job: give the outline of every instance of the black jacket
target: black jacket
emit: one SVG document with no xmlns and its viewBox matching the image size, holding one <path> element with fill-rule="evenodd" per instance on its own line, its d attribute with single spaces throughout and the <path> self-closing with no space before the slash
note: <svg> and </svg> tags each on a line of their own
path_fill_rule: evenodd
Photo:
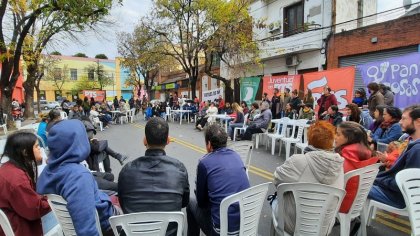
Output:
<svg viewBox="0 0 420 236">
<path fill-rule="evenodd" d="M 137 212 L 158 211 L 179 211 L 188 205 L 190 191 L 187 171 L 183 163 L 176 159 L 166 156 L 165 150 L 155 149 L 147 149 L 144 157 L 140 157 L 133 161 L 126 164 L 120 172 L 118 182 L 118 187 L 119 199 L 122 209 L 125 214 Z"/>
</svg>

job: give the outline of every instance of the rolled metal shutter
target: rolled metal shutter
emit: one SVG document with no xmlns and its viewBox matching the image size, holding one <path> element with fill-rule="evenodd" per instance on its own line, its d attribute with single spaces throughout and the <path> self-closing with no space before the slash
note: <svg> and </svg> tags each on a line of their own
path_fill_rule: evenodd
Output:
<svg viewBox="0 0 420 236">
<path fill-rule="evenodd" d="M 339 58 L 339 67 L 355 66 L 367 63 L 381 60 L 389 58 L 396 57 L 415 52 L 418 52 L 418 45 L 413 45 L 413 46 L 398 48 L 390 50 L 384 51 L 375 52 L 350 56 Z M 360 73 L 356 68 L 356 73 L 354 87 L 357 88 L 366 88 L 361 77 Z"/>
</svg>

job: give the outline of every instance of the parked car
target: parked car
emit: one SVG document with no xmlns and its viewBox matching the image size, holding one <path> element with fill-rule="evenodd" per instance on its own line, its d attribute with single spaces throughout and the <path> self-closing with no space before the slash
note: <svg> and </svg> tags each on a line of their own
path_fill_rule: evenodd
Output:
<svg viewBox="0 0 420 236">
<path fill-rule="evenodd" d="M 40 109 L 42 110 L 55 109 L 55 108 L 59 109 L 61 108 L 59 103 L 56 101 L 49 102 L 45 100 L 41 100 L 39 101 L 40 105 Z M 38 107 L 37 106 L 37 102 L 34 102 L 33 105 L 34 108 Z"/>
<path fill-rule="evenodd" d="M 60 103 L 56 101 L 51 101 L 53 102 L 48 102 L 48 106 L 47 104 L 48 109 L 61 109 Z"/>
</svg>

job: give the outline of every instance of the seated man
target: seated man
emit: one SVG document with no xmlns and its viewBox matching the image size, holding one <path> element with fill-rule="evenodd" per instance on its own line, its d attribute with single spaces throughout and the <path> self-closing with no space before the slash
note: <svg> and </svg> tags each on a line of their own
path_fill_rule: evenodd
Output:
<svg viewBox="0 0 420 236">
<path fill-rule="evenodd" d="M 220 203 L 224 198 L 250 187 L 245 167 L 238 153 L 226 148 L 228 136 L 224 129 L 215 124 L 209 126 L 205 132 L 205 136 L 206 148 L 208 153 L 200 159 L 197 169 L 197 174 L 195 196 L 191 197 L 190 202 L 187 208 L 188 230 L 188 236 L 198 236 L 200 233 L 200 229 L 207 235 L 218 235 L 220 231 Z M 228 216 L 228 232 L 233 233 L 238 232 L 239 228 L 239 205 L 231 205 Z"/>
<path fill-rule="evenodd" d="M 321 116 L 321 119 L 325 120 L 336 126 L 341 123 L 342 123 L 343 119 L 343 114 L 340 112 L 339 111 L 338 106 L 334 105 L 331 105 L 328 109 L 328 110 L 324 112 Z"/>
<path fill-rule="evenodd" d="M 158 211 L 179 211 L 188 204 L 190 191 L 189 188 L 188 174 L 186 169 L 182 162 L 174 158 L 167 156 L 164 149 L 169 142 L 169 127 L 166 121 L 159 117 L 153 117 L 147 123 L 145 129 L 145 135 L 143 142 L 147 149 L 144 156 L 140 157 L 124 166 L 119 175 L 118 185 L 119 198 L 124 214 L 139 212 Z M 167 235 L 176 235 L 176 227 L 170 224 Z"/>
<path fill-rule="evenodd" d="M 368 198 L 381 202 L 394 207 L 401 208 L 405 208 L 405 201 L 397 185 L 395 178 L 396 174 L 403 169 L 412 168 L 420 168 L 420 154 L 419 156 L 420 148 L 420 104 L 408 107 L 403 111 L 402 118 L 399 122 L 403 131 L 404 132 L 410 135 L 410 142 L 405 150 L 398 158 L 393 166 L 389 170 L 379 173 L 368 196 Z M 378 157 L 381 159 L 387 159 L 387 154 L 378 152 Z"/>
<path fill-rule="evenodd" d="M 76 119 L 81 120 L 82 115 L 83 115 L 82 113 L 83 109 L 79 106 L 78 105 L 74 105 L 69 112 L 68 119 Z"/>
<path fill-rule="evenodd" d="M 270 108 L 269 110 L 269 106 L 268 102 L 262 102 L 260 107 L 261 111 L 261 114 L 252 121 L 246 130 L 244 135 L 242 139 L 247 140 L 252 140 L 252 135 L 256 133 L 264 133 L 268 126 L 272 118 L 272 114 Z"/>
<path fill-rule="evenodd" d="M 90 171 L 79 163 L 83 161 L 88 157 L 90 151 L 90 147 L 85 128 L 81 121 L 77 120 L 64 120 L 56 123 L 49 131 L 47 139 L 50 152 L 48 163 L 38 180 L 37 185 L 37 192 L 41 194 L 56 194 L 62 196 L 68 203 L 67 207 L 71 216 L 77 235 L 100 235 L 97 230 L 95 216 L 97 210 L 104 235 L 112 232 L 108 219 L 112 216 L 120 212 L 112 204 L 110 197 L 99 190 L 96 182 Z"/>
</svg>

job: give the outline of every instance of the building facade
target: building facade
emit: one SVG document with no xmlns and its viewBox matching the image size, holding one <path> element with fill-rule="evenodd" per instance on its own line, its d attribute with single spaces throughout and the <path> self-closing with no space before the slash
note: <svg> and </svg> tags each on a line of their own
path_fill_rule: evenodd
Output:
<svg viewBox="0 0 420 236">
<path fill-rule="evenodd" d="M 371 62 L 379 61 L 384 59 L 397 57 L 406 55 L 411 53 L 420 52 L 420 35 L 418 29 L 420 29 L 420 13 L 415 14 L 400 14 L 396 19 L 381 17 L 381 14 L 377 14 L 376 23 L 371 22 L 366 26 L 362 25 L 359 27 L 350 27 L 334 34 L 328 41 L 327 56 L 327 65 L 328 69 L 350 66 L 356 66 Z M 355 88 L 361 88 L 365 87 L 359 70 L 356 70 L 355 81 Z"/>
<path fill-rule="evenodd" d="M 74 100 L 79 97 L 83 97 L 82 92 L 85 89 L 99 90 L 100 86 L 98 80 L 98 72 L 95 68 L 101 67 L 101 76 L 108 78 L 111 81 L 101 89 L 106 91 L 107 100 L 111 99 L 115 96 L 122 96 L 126 99 L 129 99 L 133 94 L 133 87 L 127 85 L 126 81 L 130 75 L 130 71 L 122 66 L 120 57 L 113 60 L 64 56 L 51 56 L 55 62 L 52 68 L 46 69 L 44 78 L 40 83 L 40 99 L 50 101 L 60 100 L 63 96 L 70 100 Z"/>
</svg>

